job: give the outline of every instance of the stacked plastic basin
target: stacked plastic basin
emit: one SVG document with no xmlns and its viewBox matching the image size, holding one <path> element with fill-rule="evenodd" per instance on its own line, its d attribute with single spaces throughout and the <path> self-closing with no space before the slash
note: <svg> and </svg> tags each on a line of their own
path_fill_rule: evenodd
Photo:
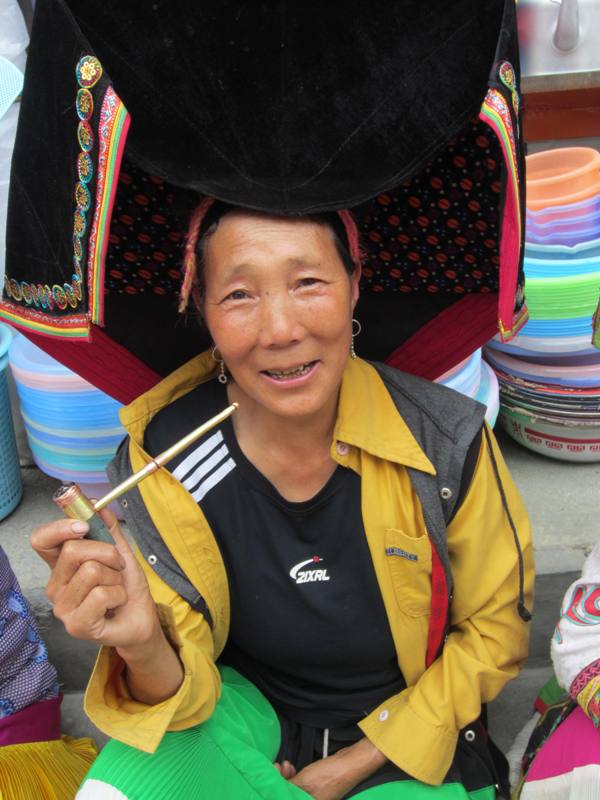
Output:
<svg viewBox="0 0 600 800">
<path fill-rule="evenodd" d="M 10 366 L 15 380 L 28 441 L 35 462 L 43 472 L 62 481 L 72 481 L 78 483 L 87 495 L 98 498 L 107 492 L 109 488 L 105 470 L 125 434 L 118 417 L 120 404 L 53 359 L 19 334 L 14 340 L 9 351 Z"/>
<path fill-rule="evenodd" d="M 475 352 L 439 377 L 436 381 L 478 401 L 486 406 L 486 419 L 493 428 L 499 412 L 499 388 L 497 379 L 493 370 L 482 358 L 482 350 L 478 348 Z"/>
<path fill-rule="evenodd" d="M 0 323 L 0 520 L 9 515 L 17 506 L 22 496 L 22 486 L 18 454 L 11 412 L 7 380 L 8 353 L 12 338 L 12 333 L 6 325 Z"/>
<path fill-rule="evenodd" d="M 592 319 L 600 294 L 600 152 L 584 147 L 549 150 L 527 157 L 526 226 L 525 262 L 526 296 L 531 319 L 509 344 L 493 340 L 485 350 L 485 357 L 495 370 L 499 380 L 501 405 L 500 421 L 511 436 L 529 448 L 555 458 L 576 461 L 600 461 L 600 352 L 592 347 Z"/>
</svg>

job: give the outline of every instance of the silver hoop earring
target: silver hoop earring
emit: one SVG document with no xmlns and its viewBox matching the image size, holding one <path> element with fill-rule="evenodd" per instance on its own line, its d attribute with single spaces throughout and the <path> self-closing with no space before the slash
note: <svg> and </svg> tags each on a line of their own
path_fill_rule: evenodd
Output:
<svg viewBox="0 0 600 800">
<path fill-rule="evenodd" d="M 219 369 L 217 379 L 221 384 L 227 384 L 228 381 L 228 377 L 225 371 L 225 366 L 224 361 L 220 354 L 217 350 L 217 346 L 214 345 L 211 352 L 211 355 L 214 361 L 219 364 Z"/>
<path fill-rule="evenodd" d="M 355 337 L 361 333 L 362 329 L 362 325 L 358 320 L 353 318 L 352 321 L 352 335 L 350 349 L 350 355 L 352 359 L 356 359 L 357 355 L 355 351 L 354 342 Z"/>
</svg>

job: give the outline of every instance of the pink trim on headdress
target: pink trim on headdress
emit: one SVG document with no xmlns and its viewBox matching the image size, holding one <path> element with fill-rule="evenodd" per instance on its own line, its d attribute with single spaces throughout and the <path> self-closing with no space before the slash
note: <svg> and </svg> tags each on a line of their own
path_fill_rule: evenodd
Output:
<svg viewBox="0 0 600 800">
<path fill-rule="evenodd" d="M 180 294 L 178 310 L 182 314 L 186 309 L 191 295 L 198 309 L 200 304 L 200 295 L 197 277 L 196 250 L 200 228 L 205 215 L 214 202 L 214 197 L 205 197 L 192 214 L 186 238 L 183 265 L 183 279 Z"/>
<path fill-rule="evenodd" d="M 336 211 L 344 226 L 347 237 L 350 256 L 357 266 L 360 266 L 362 258 L 359 242 L 359 237 L 357 225 L 350 211 L 344 209 Z"/>
<path fill-rule="evenodd" d="M 180 292 L 178 309 L 181 314 L 186 310 L 191 295 L 197 308 L 200 308 L 200 290 L 197 278 L 197 262 L 196 251 L 200 229 L 207 212 L 215 201 L 213 197 L 205 197 L 192 214 L 186 238 L 183 265 L 183 279 Z M 348 242 L 349 253 L 356 265 L 360 267 L 361 259 L 358 230 L 352 214 L 347 210 L 338 210 L 337 213 L 344 226 Z"/>
</svg>

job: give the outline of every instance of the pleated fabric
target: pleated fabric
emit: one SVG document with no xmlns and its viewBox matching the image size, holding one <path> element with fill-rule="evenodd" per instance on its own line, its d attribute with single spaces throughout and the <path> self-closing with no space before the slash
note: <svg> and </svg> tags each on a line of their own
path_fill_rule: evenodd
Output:
<svg viewBox="0 0 600 800">
<path fill-rule="evenodd" d="M 57 740 L 10 745 L 0 747 L 0 800 L 72 800 L 87 771 L 97 755 L 95 744 L 88 738 L 75 739 L 67 736 Z"/>
<path fill-rule="evenodd" d="M 167 733 L 154 755 L 145 753 L 113 740 L 107 744 L 93 765 L 75 800 L 214 800 L 222 798 L 237 800 L 308 800 L 309 795 L 283 778 L 272 765 L 280 746 L 281 731 L 278 719 L 271 705 L 258 689 L 232 669 L 221 667 L 223 684 L 221 698 L 211 718 L 204 723 L 184 731 Z M 411 780 L 402 780 L 371 787 L 352 795 L 353 800 L 494 800 L 496 794 L 493 785 L 469 793 L 457 782 L 434 787 Z"/>
</svg>

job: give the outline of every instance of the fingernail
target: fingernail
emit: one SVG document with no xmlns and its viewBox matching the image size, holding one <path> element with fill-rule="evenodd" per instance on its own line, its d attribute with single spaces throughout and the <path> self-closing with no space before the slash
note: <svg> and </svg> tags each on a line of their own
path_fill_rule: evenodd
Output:
<svg viewBox="0 0 600 800">
<path fill-rule="evenodd" d="M 81 521 L 77 520 L 71 524 L 71 529 L 73 533 L 79 534 L 83 534 L 87 533 L 89 529 L 89 525 L 85 521 Z"/>
<path fill-rule="evenodd" d="M 126 565 L 126 562 L 124 558 L 120 555 L 120 559 L 121 569 L 125 569 Z"/>
</svg>

